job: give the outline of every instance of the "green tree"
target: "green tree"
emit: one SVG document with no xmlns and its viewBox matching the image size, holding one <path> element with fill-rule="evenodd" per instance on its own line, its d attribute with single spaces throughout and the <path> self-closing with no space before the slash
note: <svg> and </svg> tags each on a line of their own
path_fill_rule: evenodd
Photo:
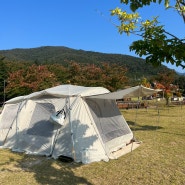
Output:
<svg viewBox="0 0 185 185">
<path fill-rule="evenodd" d="M 183 96 L 185 96 L 185 76 L 180 76 L 176 78 L 175 83 L 176 84 L 179 86 L 181 93 L 182 91 Z"/>
<path fill-rule="evenodd" d="M 133 42 L 129 49 L 134 52 L 141 57 L 146 55 L 146 62 L 151 63 L 155 66 L 160 66 L 163 62 L 170 63 L 173 65 L 180 66 L 185 69 L 185 38 L 179 38 L 171 33 L 164 29 L 164 25 L 160 25 L 158 21 L 158 17 L 155 17 L 151 20 L 144 20 L 140 19 L 140 16 L 138 12 L 140 7 L 141 8 L 145 6 L 149 6 L 153 3 L 157 3 L 159 4 L 164 3 L 164 8 L 169 9 L 173 9 L 178 12 L 184 21 L 185 22 L 185 0 L 176 0 L 174 5 L 171 4 L 174 2 L 170 3 L 170 0 L 163 0 L 165 1 L 160 0 L 156 1 L 157 0 L 121 0 L 120 3 L 122 4 L 129 5 L 132 13 L 128 13 L 120 8 L 118 8 L 111 10 L 111 16 L 117 16 L 120 23 L 117 27 L 120 34 L 125 33 L 128 35 L 133 34 L 138 35 L 142 39 Z"/>
<path fill-rule="evenodd" d="M 0 57 L 0 103 L 2 103 L 4 101 L 5 97 L 5 91 L 4 93 L 5 87 L 5 83 L 7 78 L 7 74 L 6 65 L 4 61 L 5 57 L 1 56 Z"/>
<path fill-rule="evenodd" d="M 67 83 L 69 79 L 69 77 L 68 68 L 63 66 L 60 64 L 50 64 L 48 65 L 47 66 L 48 70 L 55 75 L 56 78 L 58 83 L 63 84 Z"/>
<path fill-rule="evenodd" d="M 144 87 L 150 88 L 151 87 L 150 83 L 147 78 L 143 77 L 142 79 L 141 77 L 141 85 L 146 86 Z"/>
</svg>

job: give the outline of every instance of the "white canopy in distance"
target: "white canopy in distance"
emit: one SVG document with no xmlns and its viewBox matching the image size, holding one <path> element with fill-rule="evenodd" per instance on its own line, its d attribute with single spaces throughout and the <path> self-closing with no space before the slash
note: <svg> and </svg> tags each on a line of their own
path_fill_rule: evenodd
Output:
<svg viewBox="0 0 185 185">
<path fill-rule="evenodd" d="M 88 98 L 106 99 L 118 99 L 135 97 L 139 97 L 148 96 L 158 92 L 162 90 L 153 89 L 144 87 L 145 86 L 139 85 L 141 86 L 137 86 L 114 92 L 110 92 L 105 94 L 90 96 Z"/>
</svg>

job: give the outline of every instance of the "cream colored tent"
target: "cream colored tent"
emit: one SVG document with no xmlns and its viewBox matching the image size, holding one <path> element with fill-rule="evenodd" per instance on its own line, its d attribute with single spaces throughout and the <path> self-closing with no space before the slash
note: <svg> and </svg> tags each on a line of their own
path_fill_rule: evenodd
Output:
<svg viewBox="0 0 185 185">
<path fill-rule="evenodd" d="M 102 160 L 107 161 L 118 157 L 130 151 L 129 144 L 133 138 L 133 134 L 124 118 L 117 107 L 115 100 L 122 98 L 125 96 L 140 96 L 152 94 L 156 91 L 141 86 L 137 86 L 132 88 L 111 93 L 106 89 L 102 87 L 88 87 L 69 85 L 62 85 L 51 88 L 25 96 L 18 97 L 7 101 L 0 116 L 0 144 L 1 148 L 9 148 L 15 151 L 24 152 L 29 154 L 33 154 L 50 156 L 54 158 L 58 158 L 62 156 L 71 158 L 77 162 L 88 163 Z"/>
</svg>

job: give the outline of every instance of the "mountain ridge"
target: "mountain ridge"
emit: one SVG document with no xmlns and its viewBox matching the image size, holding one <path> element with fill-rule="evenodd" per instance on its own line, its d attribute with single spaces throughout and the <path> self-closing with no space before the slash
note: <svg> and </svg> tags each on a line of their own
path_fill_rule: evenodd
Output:
<svg viewBox="0 0 185 185">
<path fill-rule="evenodd" d="M 155 68 L 151 64 L 147 64 L 144 59 L 137 57 L 129 55 L 109 53 L 105 53 L 92 51 L 87 51 L 80 49 L 75 49 L 63 46 L 40 46 L 42 47 L 30 48 L 18 48 L 7 50 L 0 50 L 0 55 L 5 56 L 5 60 L 9 61 L 20 62 L 27 62 L 39 64 L 47 64 L 58 63 L 64 65 L 65 65 L 69 62 L 72 61 L 80 63 L 89 63 L 98 64 L 102 62 L 115 63 L 122 65 L 124 65 L 128 70 L 129 76 L 133 76 L 133 75 L 138 77 L 145 76 L 150 76 L 155 75 L 160 72 L 166 70 L 172 70 L 163 65 L 160 66 Z"/>
</svg>

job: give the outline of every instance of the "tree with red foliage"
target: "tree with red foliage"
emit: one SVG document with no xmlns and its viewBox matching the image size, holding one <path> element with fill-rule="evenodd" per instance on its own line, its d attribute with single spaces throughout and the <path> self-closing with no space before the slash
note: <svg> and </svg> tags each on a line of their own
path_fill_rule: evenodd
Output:
<svg viewBox="0 0 185 185">
<path fill-rule="evenodd" d="M 114 91 L 120 89 L 124 87 L 125 82 L 127 82 L 126 71 L 127 71 L 125 67 L 117 64 L 115 64 L 101 63 L 99 66 L 94 64 L 82 64 L 74 62 L 72 62 L 69 67 L 70 79 L 71 83 L 73 84 L 87 86 L 102 86 L 110 90 L 110 91 Z"/>
<path fill-rule="evenodd" d="M 6 88 L 7 96 L 9 98 L 11 98 L 17 96 L 29 94 L 33 92 L 42 90 L 56 85 L 57 83 L 55 75 L 48 70 L 47 66 L 39 66 L 33 65 L 26 68 L 18 70 L 14 72 L 10 73 L 7 82 L 8 84 Z"/>
<path fill-rule="evenodd" d="M 124 88 L 124 86 L 127 81 L 126 73 L 127 69 L 123 66 L 115 64 L 102 63 L 98 65 L 92 64 L 85 64 L 73 62 L 70 62 L 67 68 L 59 64 L 42 65 L 36 66 L 38 65 L 26 66 L 22 67 L 18 70 L 14 70 L 9 74 L 8 81 L 7 79 L 8 84 L 6 88 L 7 96 L 8 99 L 17 96 L 29 94 L 33 92 L 38 91 L 57 85 L 65 83 L 70 83 L 75 85 L 90 86 L 102 86 L 112 91 Z"/>
<path fill-rule="evenodd" d="M 158 76 L 154 79 L 156 79 L 155 86 L 156 89 L 161 89 L 163 90 L 163 94 L 166 100 L 166 105 L 169 105 L 169 100 L 171 96 L 172 98 L 173 93 L 177 91 L 177 86 L 174 86 L 173 83 L 175 80 L 175 72 L 173 71 L 167 71 L 169 72 L 164 71 L 163 73 L 158 74 Z"/>
</svg>

